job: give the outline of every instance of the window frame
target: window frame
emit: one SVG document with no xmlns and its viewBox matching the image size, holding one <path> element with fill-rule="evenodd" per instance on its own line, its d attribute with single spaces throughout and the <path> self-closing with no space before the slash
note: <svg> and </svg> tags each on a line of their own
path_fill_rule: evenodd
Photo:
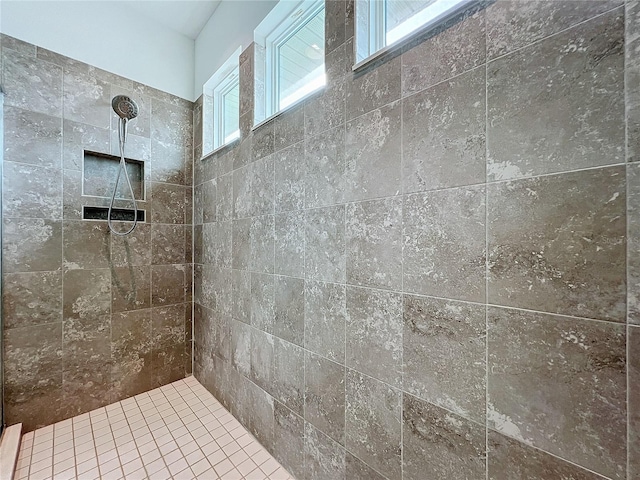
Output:
<svg viewBox="0 0 640 480">
<path fill-rule="evenodd" d="M 353 51 L 355 63 L 352 67 L 352 71 L 357 71 L 384 55 L 400 48 L 413 39 L 439 27 L 452 18 L 457 16 L 479 4 L 479 0 L 439 0 L 441 11 L 417 27 L 403 35 L 390 44 L 386 44 L 387 37 L 386 12 L 388 3 L 394 0 L 356 0 L 355 10 L 355 38 L 353 44 Z M 434 3 L 417 12 L 414 16 L 418 15 L 437 3 Z M 367 49 L 367 55 L 363 57 L 360 51 L 365 45 Z M 414 18 L 410 17 L 404 23 Z M 362 9 L 367 9 L 363 14 Z"/>
<path fill-rule="evenodd" d="M 239 110 L 238 113 L 238 123 L 237 134 L 230 138 L 224 138 L 224 127 L 227 121 L 224 115 L 224 110 L 222 109 L 224 96 L 237 86 L 239 87 L 239 59 L 243 48 L 239 46 L 216 71 L 204 85 L 203 90 L 204 97 L 203 102 L 203 117 L 211 118 L 212 125 L 208 126 L 205 118 L 203 118 L 203 146 L 210 145 L 209 151 L 202 151 L 203 158 L 233 143 L 240 138 L 239 117 Z M 212 127 L 212 131 L 205 130 Z"/>
<path fill-rule="evenodd" d="M 240 136 L 239 121 L 239 111 L 238 114 L 238 124 L 236 130 L 227 137 L 224 136 L 225 128 L 227 122 L 225 118 L 224 100 L 226 95 L 231 92 L 235 87 L 239 88 L 239 64 L 234 69 L 229 72 L 216 86 L 213 91 L 213 116 L 214 120 L 213 143 L 213 147 L 214 151 L 237 140 Z"/>
<path fill-rule="evenodd" d="M 264 62 L 263 70 L 256 65 L 255 71 L 256 75 L 264 70 L 264 98 L 260 98 L 254 92 L 256 103 L 260 102 L 263 109 L 257 107 L 254 111 L 254 129 L 304 100 L 326 86 L 326 68 L 324 54 L 324 42 L 322 46 L 322 67 L 324 71 L 324 81 L 322 85 L 304 94 L 299 98 L 284 107 L 280 107 L 282 99 L 280 89 L 280 48 L 310 22 L 319 13 L 324 10 L 326 14 L 325 0 L 303 0 L 295 4 L 285 1 L 281 1 L 254 31 L 254 40 L 257 45 L 264 50 L 261 56 L 256 53 L 255 62 Z M 323 26 L 323 43 L 326 36 L 326 32 Z M 258 78 L 255 83 L 259 83 Z M 258 114 L 263 111 L 263 115 Z"/>
</svg>

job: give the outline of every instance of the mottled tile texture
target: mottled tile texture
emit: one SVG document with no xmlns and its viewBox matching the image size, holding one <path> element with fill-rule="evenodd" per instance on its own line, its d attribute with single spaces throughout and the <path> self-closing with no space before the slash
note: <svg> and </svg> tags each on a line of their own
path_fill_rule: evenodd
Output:
<svg viewBox="0 0 640 480">
<path fill-rule="evenodd" d="M 31 45 L 13 41 L 3 42 L 4 135 L 3 204 L 3 302 L 5 354 L 5 419 L 8 424 L 22 422 L 26 431 L 77 415 L 184 377 L 191 369 L 191 273 L 187 252 L 191 250 L 191 214 L 188 210 L 190 195 L 192 103 Z M 129 93 L 140 105 L 140 115 L 130 123 L 127 156 L 145 162 L 145 180 L 154 180 L 139 206 L 147 211 L 147 222 L 139 224 L 134 233 L 124 238 L 111 235 L 105 222 L 81 221 L 82 206 L 108 206 L 108 199 L 82 195 L 83 150 L 107 154 L 117 151 L 117 119 L 109 106 L 112 94 Z M 113 182 L 113 178 L 97 178 L 103 186 Z"/>
<path fill-rule="evenodd" d="M 639 448 L 637 332 L 628 335 L 626 322 L 640 326 L 640 172 L 638 165 L 640 7 L 638 0 L 498 0 L 457 17 L 445 27 L 421 36 L 391 55 L 354 73 L 351 68 L 358 4 L 352 0 L 329 0 L 325 7 L 327 87 L 252 132 L 254 84 L 260 91 L 253 45 L 241 55 L 241 140 L 227 150 L 194 164 L 195 344 L 194 373 L 300 479 L 468 479 L 631 479 L 638 476 Z M 41 275 L 37 268 L 24 268 L 34 274 L 24 288 L 46 287 L 33 307 L 36 327 L 50 316 L 42 300 L 55 293 L 55 277 Z M 56 145 L 55 111 L 36 109 L 42 116 L 14 116 L 14 121 L 40 132 L 50 145 Z M 166 227 L 149 239 L 164 261 L 175 261 L 168 249 L 178 234 Z M 19 155 L 14 162 L 47 169 L 36 149 L 33 161 Z M 8 252 L 10 268 L 30 261 L 18 252 Z M 12 301 L 16 324 L 24 320 L 26 305 Z M 170 197 L 159 216 L 173 222 Z M 206 141 L 196 132 L 193 147 L 199 152 Z M 14 235 L 26 228 L 43 229 L 41 225 L 14 227 Z M 48 248 L 41 248 L 37 256 L 48 260 Z"/>
</svg>

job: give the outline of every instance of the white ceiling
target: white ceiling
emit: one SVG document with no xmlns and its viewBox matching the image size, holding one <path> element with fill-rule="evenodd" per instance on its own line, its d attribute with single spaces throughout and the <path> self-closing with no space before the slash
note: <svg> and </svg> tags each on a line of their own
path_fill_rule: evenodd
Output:
<svg viewBox="0 0 640 480">
<path fill-rule="evenodd" d="M 132 10 L 150 20 L 160 24 L 194 40 L 201 31 L 222 0 L 122 0 L 120 4 Z"/>
</svg>

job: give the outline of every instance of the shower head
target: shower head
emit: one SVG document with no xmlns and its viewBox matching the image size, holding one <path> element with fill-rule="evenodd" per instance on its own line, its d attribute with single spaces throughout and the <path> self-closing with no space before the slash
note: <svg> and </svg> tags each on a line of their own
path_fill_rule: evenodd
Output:
<svg viewBox="0 0 640 480">
<path fill-rule="evenodd" d="M 112 107 L 116 114 L 123 119 L 128 120 L 135 118 L 138 114 L 138 107 L 136 103 L 130 97 L 123 95 L 117 95 L 112 100 Z"/>
</svg>

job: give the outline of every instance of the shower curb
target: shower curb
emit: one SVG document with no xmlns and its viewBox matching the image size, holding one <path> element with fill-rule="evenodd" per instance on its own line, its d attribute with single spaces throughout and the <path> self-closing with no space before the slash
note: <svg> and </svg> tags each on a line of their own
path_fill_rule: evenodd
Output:
<svg viewBox="0 0 640 480">
<path fill-rule="evenodd" d="M 5 428 L 0 439 L 0 479 L 5 479 L 9 480 L 13 479 L 14 474 L 18 457 L 21 438 L 22 424 L 21 423 Z"/>
</svg>

